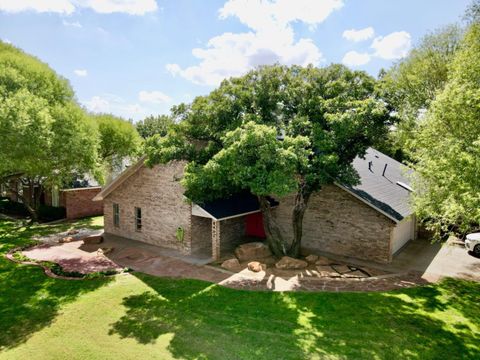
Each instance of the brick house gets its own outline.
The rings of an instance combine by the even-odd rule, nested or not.
[[[181,251],[186,254],[211,254],[213,259],[218,259],[248,237],[264,237],[262,218],[256,198],[250,194],[245,193],[203,204],[189,203],[183,194],[184,190],[179,181],[183,177],[184,162],[176,161],[150,168],[146,167],[142,158],[138,163],[129,168],[99,193],[93,200],[104,201],[105,233],[123,237]],[[350,187],[339,184],[326,186],[311,198],[304,219],[302,244],[305,250],[335,254],[383,263],[388,263],[405,244],[416,237],[416,221],[409,204],[410,188],[404,174],[408,170],[403,165],[374,149],[369,149],[364,159],[356,158],[353,164],[360,176],[361,185]],[[271,201],[274,216],[287,237],[292,232],[291,224],[293,195]]]

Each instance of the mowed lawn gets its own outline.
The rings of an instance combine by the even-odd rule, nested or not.
[[[0,220],[0,353],[0,359],[283,359],[400,359],[480,359],[480,283],[447,279],[440,284],[385,293],[278,293],[241,291],[224,288],[201,281],[164,279],[136,273],[105,279],[72,281],[49,279],[38,267],[17,265],[4,258],[3,254],[13,247],[28,243],[33,235],[61,231],[71,227],[102,227],[102,218],[93,218],[74,223],[51,226],[28,226],[19,222]]]

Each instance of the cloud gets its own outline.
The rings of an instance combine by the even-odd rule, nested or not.
[[[142,90],[141,92],[140,90],[138,97],[141,102],[151,103],[158,104],[166,103],[171,101],[171,98],[165,94],[159,91],[153,91],[149,92],[149,91]]]
[[[75,70],[74,71],[75,75],[79,76],[80,77],[85,77],[89,74],[88,73],[86,69],[77,69]]]
[[[400,31],[398,32],[394,32],[390,34],[383,37],[381,36],[375,38],[371,46],[375,51],[374,55],[383,59],[389,60],[398,59],[406,56],[411,48],[411,37],[409,33],[405,31]]]
[[[166,70],[174,76],[181,76],[194,83],[214,86],[219,84],[223,79],[233,76],[238,76],[259,65],[278,63],[290,65],[295,64],[305,66],[309,64],[318,65],[323,59],[321,52],[311,39],[303,38],[296,40],[292,24],[294,22],[301,22],[313,27],[325,20],[332,12],[343,6],[343,0],[298,0],[294,2],[289,0],[229,0],[219,11],[219,18],[224,19],[234,16],[251,30],[247,32],[237,33],[226,32],[210,39],[204,48],[194,48],[191,53],[199,62],[195,65],[184,68],[174,63],[166,64]]]
[[[342,63],[348,66],[352,66],[352,67],[364,65],[368,63],[370,61],[371,57],[368,53],[362,53],[355,51],[348,51],[344,56],[342,60]]]
[[[1,39],[2,42],[6,44],[10,44],[9,45],[13,43],[8,39],[4,38],[6,39]]]
[[[350,40],[348,41],[358,42],[370,39],[374,36],[374,31],[373,27],[367,27],[367,28],[356,30],[355,29],[345,30],[342,35],[345,39]]]
[[[164,108],[157,103],[153,103],[151,107],[144,106],[136,102],[129,102],[122,98],[116,95],[108,93],[91,97],[89,100],[85,100],[81,102],[89,111],[96,113],[109,113],[129,119],[139,120],[144,118],[149,115],[153,114],[166,113],[169,108]]]
[[[65,20],[62,21],[62,22],[64,26],[71,27],[82,28],[82,25],[77,21],[73,22],[69,22]]]
[[[45,12],[49,12],[65,14],[71,14],[80,8],[88,8],[98,13],[102,13],[106,14],[113,13],[124,13],[132,15],[143,15],[146,13],[155,11],[159,8],[155,0],[13,0],[0,0],[0,11],[15,13],[26,11]]]

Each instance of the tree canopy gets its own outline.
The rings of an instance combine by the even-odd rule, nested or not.
[[[410,52],[408,56],[394,65],[387,71],[382,74],[378,86],[380,94],[396,114],[399,120],[395,131],[391,133],[390,144],[381,148],[401,161],[413,138],[419,121],[434,99],[439,91],[443,89],[447,81],[450,63],[454,57],[464,33],[464,29],[457,25],[449,25],[424,36],[419,43]]]
[[[444,89],[432,103],[425,120],[420,126],[418,135],[415,139],[413,157],[418,176],[416,180],[415,207],[418,214],[437,235],[452,229],[452,225],[462,233],[480,225],[480,56],[480,24],[475,24],[470,27],[463,41],[460,48],[450,66],[448,80]]]
[[[207,96],[196,98],[192,104],[179,106],[172,111],[178,123],[165,138],[154,137],[147,142],[147,150],[150,164],[181,158],[189,160],[184,180],[187,196],[196,202],[227,195],[240,190],[248,190],[258,196],[265,216],[265,228],[270,246],[276,255],[288,254],[298,256],[301,241],[303,216],[312,193],[321,189],[323,185],[337,181],[352,184],[358,180],[351,163],[355,157],[363,154],[376,138],[385,136],[390,118],[384,103],[375,97],[375,80],[364,72],[351,70],[341,65],[334,65],[324,68],[285,66],[276,65],[261,67],[248,73],[243,77],[226,80]],[[266,199],[267,194],[281,196],[289,193],[297,194],[292,215],[294,219],[294,238],[288,241],[275,228]]]
[[[167,115],[161,115],[155,116],[151,115],[142,120],[137,122],[135,126],[138,132],[142,138],[146,139],[155,135],[164,136],[167,134],[169,128],[173,123],[171,117]]]
[[[96,127],[74,100],[73,92],[67,81],[59,76],[45,64],[10,45],[0,43],[0,131],[2,135],[0,149],[0,178],[4,182],[13,178],[20,179],[24,185],[29,187],[31,196],[34,194],[33,188],[47,184],[61,184],[76,171],[89,171],[95,168],[97,161]],[[38,199],[24,196],[19,193],[28,209],[35,215],[35,209],[38,205]]]

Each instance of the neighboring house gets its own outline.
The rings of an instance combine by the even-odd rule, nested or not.
[[[238,194],[232,197],[202,204],[190,204],[184,196],[184,190],[179,181],[183,177],[184,162],[175,161],[150,168],[146,167],[142,158],[138,163],[130,167],[100,192],[93,200],[104,200],[105,233],[124,237],[164,247],[176,249],[188,254],[211,254],[213,259],[218,259],[248,237],[264,237],[262,218],[256,198],[250,194]],[[326,186],[311,198],[304,218],[302,246],[307,251],[318,251],[385,263],[409,241],[416,237],[416,221],[409,204],[411,190],[403,173],[408,170],[398,162],[373,149],[368,149],[365,159],[357,158],[353,164],[360,176],[361,185],[351,187],[338,184]],[[271,201],[274,216],[287,237],[291,235],[291,215],[294,195]]]
[[[43,192],[39,193],[40,204],[54,207],[65,208],[65,218],[70,219],[75,219],[103,214],[103,202],[93,201],[93,199],[101,190],[101,186],[91,177],[85,176],[83,179],[74,181],[69,188],[59,189],[58,187],[48,188],[43,188],[40,190],[38,186],[34,186],[33,190],[37,195],[39,190]],[[4,187],[1,194],[8,197],[13,201],[22,202],[20,197],[15,193]],[[28,197],[31,190],[28,186],[22,186],[21,182],[17,181],[15,185],[22,194]]]

